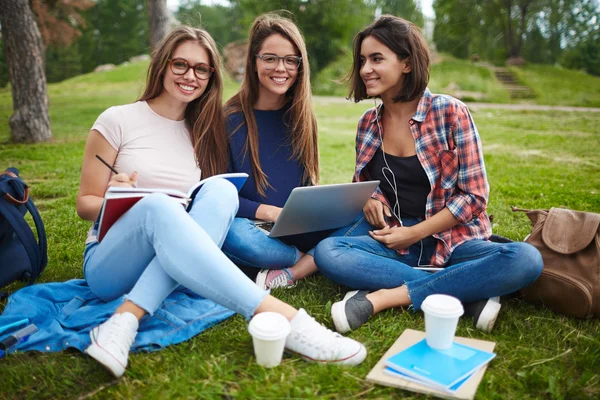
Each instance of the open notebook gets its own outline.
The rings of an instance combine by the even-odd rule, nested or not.
[[[186,193],[172,189],[150,188],[131,188],[111,187],[107,190],[99,216],[98,235],[98,241],[101,241],[113,224],[127,211],[141,199],[153,193],[163,193],[172,197],[183,205],[187,209],[191,203],[196,194],[208,180],[221,178],[226,179],[233,183],[239,191],[249,176],[245,173],[227,173],[213,176],[202,180],[195,185]]]

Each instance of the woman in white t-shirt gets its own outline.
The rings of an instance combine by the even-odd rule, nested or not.
[[[333,333],[319,324],[303,310],[297,310],[260,289],[219,250],[238,208],[237,189],[226,180],[216,179],[204,185],[195,198],[189,214],[178,202],[161,193],[143,198],[113,225],[99,244],[94,226],[90,231],[84,256],[84,273],[91,290],[106,302],[126,294],[124,302],[110,319],[90,331],[91,343],[86,352],[118,377],[125,372],[130,347],[136,336],[139,319],[147,313],[152,314],[167,296],[180,285],[239,313],[248,319],[259,312],[276,311],[290,319],[292,332],[286,341],[286,348],[312,361],[358,364],[364,360],[367,351],[360,343]],[[77,212],[84,220],[95,221],[101,208],[104,194],[109,186],[171,188],[186,191],[199,180],[201,170],[204,178],[225,171],[227,167],[227,144],[222,106],[222,81],[219,56],[213,39],[203,30],[183,26],[175,29],[155,48],[149,68],[146,89],[137,103],[109,108],[98,119],[91,129],[85,148],[80,188],[77,198]],[[97,154],[121,173],[115,175],[97,159]]]

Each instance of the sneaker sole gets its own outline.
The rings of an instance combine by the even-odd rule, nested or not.
[[[269,269],[261,269],[257,275],[255,281],[256,285],[260,288],[264,290],[267,290],[266,285],[266,280]],[[267,271],[265,272],[263,274],[263,271]]]
[[[92,332],[90,332],[90,336],[92,339],[92,344],[84,352],[93,358],[106,368],[110,372],[117,378],[121,377],[125,373],[125,368],[109,353],[97,344],[92,336]]]
[[[342,333],[346,333],[352,330],[347,319],[345,311],[345,307],[347,300],[356,294],[359,291],[357,290],[346,293],[342,301],[337,302],[332,305],[331,311],[331,315],[337,332]]]
[[[501,307],[500,303],[490,298],[481,312],[476,324],[476,328],[482,331],[487,333],[491,332],[493,328],[499,314]]]
[[[357,365],[363,362],[367,355],[367,351],[364,345],[360,344],[360,349],[354,354],[344,359],[334,360],[316,360],[300,353],[298,353],[288,349],[285,349],[287,353],[294,354],[299,356],[306,361],[316,363],[328,364],[347,365]]]

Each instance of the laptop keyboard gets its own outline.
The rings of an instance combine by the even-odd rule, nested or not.
[[[255,226],[260,229],[268,233],[269,231],[270,233],[274,225],[274,222],[255,222]]]

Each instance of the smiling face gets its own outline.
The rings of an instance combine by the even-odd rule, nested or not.
[[[372,36],[368,36],[363,41],[361,45],[360,57],[361,61],[360,76],[366,88],[367,95],[371,97],[379,97],[392,99],[399,93],[404,81],[405,75],[411,71],[410,65],[404,60],[399,60],[396,54],[389,48]]]
[[[295,70],[286,68],[284,60],[278,60],[275,67],[271,69],[260,58],[256,58],[256,67],[259,83],[259,95],[257,104],[276,104],[283,107],[285,100],[285,95],[297,79],[299,67]],[[262,56],[267,55],[273,55],[281,57],[288,56],[299,56],[292,43],[280,34],[273,34],[264,40],[258,54]]]
[[[170,66],[166,66],[163,82],[163,90],[160,97],[168,98],[170,102],[179,103],[184,107],[201,96],[205,91],[210,79],[202,80],[195,75],[193,67],[182,75],[176,75],[172,70]],[[192,41],[185,41],[178,46],[171,55],[170,59],[178,59],[185,60],[188,65],[196,65],[202,63],[211,65],[209,54],[203,46],[196,42]]]

